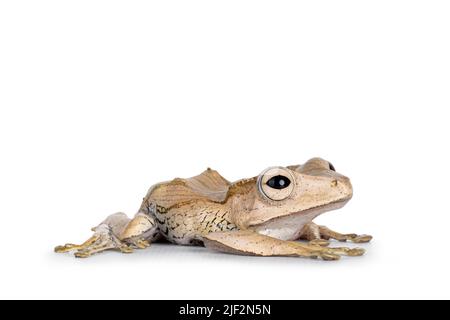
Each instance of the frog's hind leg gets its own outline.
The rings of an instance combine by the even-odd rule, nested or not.
[[[348,234],[342,234],[334,231],[324,226],[320,226],[316,224],[311,222],[306,225],[302,231],[300,239],[307,240],[312,244],[322,245],[325,246],[329,244],[329,239],[334,239],[342,242],[349,241],[356,243],[363,243],[372,241],[372,236],[368,235]]]
[[[338,260],[341,255],[358,256],[364,254],[364,250],[359,248],[329,248],[317,245],[313,245],[290,241],[285,241],[274,238],[251,231],[246,230],[241,231],[223,232],[216,232],[203,236],[203,240],[206,247],[223,252],[245,255],[270,256],[292,256],[316,258],[319,257],[325,260]]]
[[[149,246],[151,241],[155,239],[158,233],[158,229],[156,223],[152,217],[144,213],[138,213],[133,219],[129,219],[123,212],[111,215],[96,227],[91,230],[95,232],[89,239],[80,245],[70,244],[56,247],[54,251],[59,253],[64,252],[75,251],[75,256],[82,258],[88,257],[93,254],[107,250],[115,249],[125,253],[133,252],[133,248],[145,248]]]

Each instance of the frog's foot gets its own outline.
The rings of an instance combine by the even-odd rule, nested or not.
[[[72,244],[67,244],[63,246],[59,246],[55,248],[55,252],[61,253],[64,252],[75,251],[75,257],[81,258],[85,258],[90,256],[96,253],[101,252],[107,250],[115,249],[119,250],[124,253],[129,253],[134,251],[127,243],[123,242],[113,233],[112,229],[109,225],[105,224],[100,224],[98,227],[94,228],[95,234],[82,244],[78,245]]]
[[[356,243],[364,243],[369,242],[372,240],[372,236],[368,235],[348,234],[342,234],[334,231],[324,226],[319,226],[320,237],[327,240],[330,239],[334,239],[342,242],[349,241]]]
[[[325,248],[321,246],[313,245],[307,245],[311,247],[310,249],[312,250],[316,250],[327,254],[342,255],[349,256],[362,256],[365,252],[366,251],[362,248],[358,248],[338,247],[327,247]]]
[[[67,244],[63,246],[59,246],[55,248],[55,252],[64,252],[75,251],[75,256],[82,258],[88,257],[96,253],[108,250],[118,250],[124,253],[132,253],[134,248],[144,249],[150,246],[150,240],[156,240],[159,233],[156,223],[153,218],[143,212],[138,212],[133,219],[129,219],[124,213],[117,213],[109,216],[98,226],[92,229],[94,235],[82,244],[78,245],[74,244]]]

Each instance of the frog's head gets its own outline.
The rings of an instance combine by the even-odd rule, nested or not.
[[[265,170],[257,177],[246,183],[247,187],[245,192],[237,193],[233,200],[234,221],[242,228],[262,227],[280,218],[291,217],[300,217],[303,224],[308,222],[321,213],[340,208],[346,204],[352,197],[352,186],[348,178],[336,172],[331,163],[319,158],[314,158],[302,165],[283,167],[272,167]]]

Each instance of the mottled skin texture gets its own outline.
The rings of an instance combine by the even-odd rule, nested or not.
[[[200,175],[187,179],[177,178],[169,182],[160,183],[151,187],[143,201],[137,214],[132,220],[122,213],[113,214],[93,229],[94,235],[81,245],[68,244],[56,247],[55,252],[75,251],[75,257],[87,257],[104,250],[115,249],[128,254],[137,248],[143,249],[162,238],[174,243],[184,245],[204,245],[209,248],[230,253],[265,256],[284,256],[319,257],[325,260],[338,260],[341,255],[358,256],[364,253],[362,248],[329,247],[329,239],[335,239],[339,241],[368,242],[372,237],[367,235],[347,234],[338,233],[312,222],[315,217],[324,212],[340,208],[352,198],[352,186],[348,178],[336,172],[330,163],[320,158],[314,158],[301,165],[268,168],[260,176],[231,183],[214,170],[208,169]],[[309,242],[301,242],[296,240],[306,240]]]

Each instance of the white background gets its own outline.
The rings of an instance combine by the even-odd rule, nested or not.
[[[250,298],[254,299],[367,298],[450,298],[450,253],[448,244],[450,175],[449,137],[450,77],[450,5],[448,1],[132,1],[88,1],[3,1],[0,5],[0,223],[1,229],[0,298]],[[91,235],[89,229],[110,214],[121,210],[133,216],[150,184],[176,177],[190,177],[211,166],[230,180],[253,176],[269,166],[301,163],[316,155],[327,159],[354,182],[354,199],[343,209],[323,215],[317,220],[339,231],[374,234],[374,242],[366,246],[367,256],[331,262],[292,258],[263,258],[226,255],[202,249],[159,244],[131,255],[109,252],[84,260],[52,253],[53,246],[67,242],[81,242]]]

